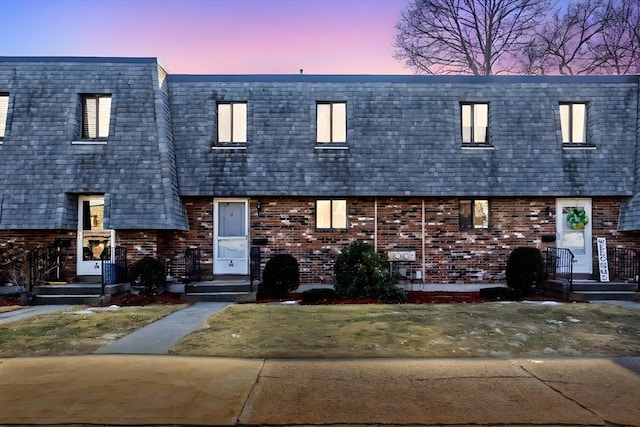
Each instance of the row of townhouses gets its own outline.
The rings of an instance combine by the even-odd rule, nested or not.
[[[154,58],[0,57],[0,242],[14,240],[30,247],[51,245],[58,238],[70,239],[70,261],[65,265],[66,273],[82,278],[100,275],[100,255],[111,255],[117,246],[127,247],[131,262],[146,256],[179,259],[188,247],[199,247],[204,278],[249,274],[250,248],[259,246],[264,261],[277,252],[288,252],[299,260],[302,284],[331,283],[335,255],[353,240],[369,241],[398,262],[399,271],[409,279],[425,283],[471,283],[503,280],[508,255],[517,246],[569,248],[575,254],[574,272],[590,277],[597,271],[596,238],[605,237],[608,245],[640,249],[640,76],[533,77],[527,76],[243,75],[172,75]]]

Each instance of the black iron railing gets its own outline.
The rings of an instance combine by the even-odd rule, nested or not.
[[[106,248],[101,255],[101,269],[102,273],[101,282],[101,295],[105,296],[105,286],[118,283],[125,283],[128,279],[128,270],[127,247],[117,246],[114,249],[114,258],[111,260],[111,252],[110,248]]]
[[[60,259],[60,254],[57,247],[39,247],[31,250],[28,255],[29,269],[29,287],[28,291],[31,292],[35,286],[41,285],[51,281],[58,281],[63,272],[61,270],[64,266]]]
[[[261,274],[261,252],[260,247],[255,246],[250,248],[250,292],[253,292],[253,284],[255,280],[259,281]]]
[[[563,280],[567,282],[569,286],[569,291],[572,291],[573,281],[573,262],[575,257],[571,250],[566,248],[547,248],[545,264],[546,266],[546,275],[548,279],[555,280]]]
[[[640,268],[640,257],[637,250],[629,248],[623,248],[611,247],[607,249],[607,257],[610,279],[617,280],[632,281],[640,286],[639,274]]]
[[[185,250],[184,261],[185,259],[185,269],[184,276],[186,283],[194,281],[201,281],[201,265],[200,248],[192,247]]]

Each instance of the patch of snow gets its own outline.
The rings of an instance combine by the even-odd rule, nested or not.
[[[567,321],[571,322],[572,323],[579,323],[582,321],[573,317],[567,317]]]
[[[564,305],[564,303],[556,301],[539,301],[527,300],[523,300],[522,303],[527,304],[542,305],[546,305],[555,306]]]
[[[234,333],[233,333],[230,335],[234,338],[239,338],[240,336],[240,334]]]
[[[111,305],[107,307],[92,307],[72,312],[70,313],[73,314],[84,314],[82,315],[90,314],[94,314],[95,312],[104,311],[117,311],[123,308],[117,305]]]
[[[546,323],[549,324],[562,325],[564,322],[560,320],[546,320]]]

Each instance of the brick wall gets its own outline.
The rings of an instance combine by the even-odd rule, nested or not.
[[[379,251],[416,251],[416,261],[397,263],[396,267],[417,283],[416,272],[420,271],[425,283],[463,283],[503,281],[506,262],[511,251],[517,246],[534,246],[543,251],[556,243],[542,243],[542,235],[555,235],[555,216],[548,217],[547,207],[555,214],[555,198],[506,198],[490,199],[490,228],[459,231],[459,198],[366,198],[348,199],[348,229],[328,231],[315,229],[315,198],[260,198],[261,212],[257,210],[257,199],[250,200],[250,240],[267,239],[268,245],[261,247],[263,264],[275,254],[287,251],[300,262],[301,282],[307,284],[332,283],[333,263],[340,249],[356,239],[376,243]],[[127,247],[130,264],[145,256],[163,256],[171,258],[175,265],[179,265],[186,249],[192,246],[200,247],[203,276],[209,279],[213,273],[213,237],[214,231],[213,200],[209,197],[193,197],[185,199],[189,223],[189,231],[121,230],[116,232],[116,244]],[[608,245],[640,249],[640,232],[617,232],[616,228],[622,199],[617,198],[593,197],[591,221],[595,255],[595,237],[606,237]],[[71,239],[65,271],[68,276],[75,276],[76,254],[76,232],[28,230],[24,231],[0,231],[0,243],[13,239],[30,247],[51,245],[56,237],[67,237]],[[597,264],[594,254],[594,272]]]
[[[376,243],[379,251],[407,250],[416,252],[416,262],[400,262],[395,266],[415,280],[417,270],[426,283],[462,283],[504,281],[506,262],[511,251],[518,246],[534,246],[544,252],[546,248],[555,246],[555,242],[543,243],[543,235],[555,236],[556,223],[555,210],[556,198],[503,198],[490,200],[490,228],[459,231],[459,198],[361,198],[348,200],[349,229],[345,231],[315,230],[315,199],[274,198],[261,200],[262,212],[258,218],[253,201],[251,205],[251,238],[268,238],[268,245],[261,250],[265,259],[283,250],[298,258],[301,269],[301,283],[331,283],[333,261],[341,248],[353,240],[358,239]],[[621,200],[617,198],[593,198],[592,231],[595,245],[595,237],[606,237],[610,246],[622,246],[640,249],[640,233],[618,233],[616,229]],[[421,212],[424,206],[424,226]]]

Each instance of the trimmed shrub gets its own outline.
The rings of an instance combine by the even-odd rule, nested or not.
[[[407,300],[407,295],[405,291],[397,287],[398,278],[390,273],[388,261],[385,255],[376,253],[373,245],[359,241],[354,241],[349,246],[342,249],[336,260],[334,270],[335,274],[334,281],[334,288],[339,296],[350,298],[376,298],[382,300]]]
[[[518,247],[513,250],[507,262],[506,275],[508,288],[514,289],[520,296],[530,295],[533,291],[541,288],[544,280],[544,259],[539,249],[532,247]]]
[[[289,292],[298,288],[299,284],[299,266],[297,260],[291,254],[277,254],[267,262],[263,274],[263,281],[260,293],[262,297],[282,298],[287,296]]]
[[[139,260],[132,265],[129,270],[129,275],[131,284],[142,288],[144,293],[150,296],[152,296],[157,293],[159,287],[165,284],[166,277],[164,263],[160,260],[148,256]]]
[[[314,288],[302,292],[302,303],[312,304],[333,299],[337,297],[337,294],[335,290],[331,288]]]

